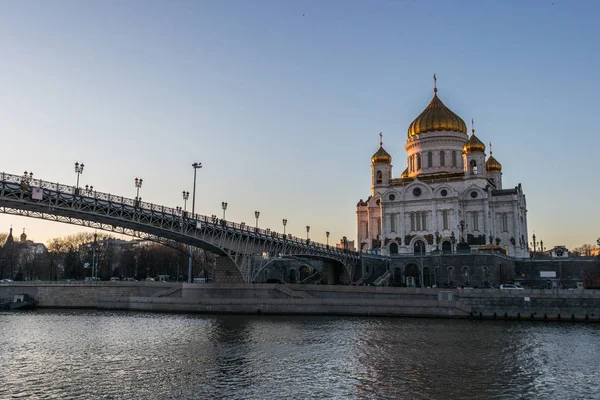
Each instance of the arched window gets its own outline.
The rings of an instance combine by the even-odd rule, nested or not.
[[[450,266],[447,268],[448,278],[448,283],[450,287],[453,287],[454,285],[454,267]]]
[[[398,254],[398,244],[394,243],[391,243],[389,249],[391,254]]]
[[[430,150],[427,154],[427,162],[428,168],[432,168],[433,166],[433,154]]]
[[[390,232],[396,232],[396,214],[392,213],[391,215],[390,213]]]
[[[421,155],[422,154],[418,153],[416,155],[416,168],[417,170],[421,170],[422,168],[422,164]]]
[[[477,173],[477,164],[475,160],[471,160],[470,163],[470,173],[474,175],[478,174]]]
[[[452,165],[453,167],[457,167],[457,155],[456,151],[452,151]]]
[[[442,151],[440,153],[440,166],[445,166],[445,153],[446,152]]]
[[[382,182],[382,174],[381,170],[378,170],[376,174],[376,182],[377,184],[381,184]]]
[[[508,230],[508,219],[507,214],[502,214],[501,216],[502,230],[503,232],[507,232]]]
[[[448,230],[448,212],[447,210],[443,210],[442,213],[442,220],[443,230]]]

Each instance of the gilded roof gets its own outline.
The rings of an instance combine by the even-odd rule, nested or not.
[[[485,152],[486,148],[485,144],[475,135],[474,130],[473,131],[473,132],[463,147],[463,154],[465,153],[469,153],[478,151],[481,152]]]
[[[434,91],[434,96],[433,98],[425,109],[411,124],[408,129],[408,137],[428,132],[441,131],[449,131],[467,133],[467,128],[465,122],[457,115],[444,105],[437,95],[437,87]]]
[[[380,147],[377,151],[372,157],[372,163],[374,164],[378,164],[382,163],[389,164],[391,163],[392,159],[391,155],[381,146]]]
[[[491,155],[490,155],[485,164],[486,171],[490,172],[493,171],[502,171],[502,165]]]

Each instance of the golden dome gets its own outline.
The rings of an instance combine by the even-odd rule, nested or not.
[[[467,141],[462,150],[463,154],[467,153],[476,152],[485,152],[486,148],[485,144],[475,135],[474,131],[474,129],[472,134]]]
[[[401,178],[407,178],[409,177],[408,168],[406,168],[401,175]]]
[[[408,129],[408,137],[428,132],[439,131],[450,131],[463,133],[467,133],[467,128],[465,122],[457,115],[444,105],[442,101],[437,96],[437,88],[434,88],[434,96],[433,98],[425,109],[411,124]]]
[[[392,158],[390,154],[386,152],[382,145],[382,134],[380,131],[380,147],[377,151],[372,157],[372,163],[375,164],[391,164],[392,160]]]
[[[501,172],[502,170],[502,165],[491,155],[490,155],[485,164],[486,171],[489,172]]]

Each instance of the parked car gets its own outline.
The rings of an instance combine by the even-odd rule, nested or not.
[[[517,286],[513,284],[502,284],[504,285],[500,285],[500,289],[511,290],[525,290],[521,287]]]

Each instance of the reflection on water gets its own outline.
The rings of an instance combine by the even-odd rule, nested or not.
[[[77,311],[36,311],[24,313],[0,313],[0,398],[121,399],[324,399],[493,399],[600,399],[600,356],[600,328],[596,325],[582,325],[452,320],[321,317],[297,316],[213,316]]]

